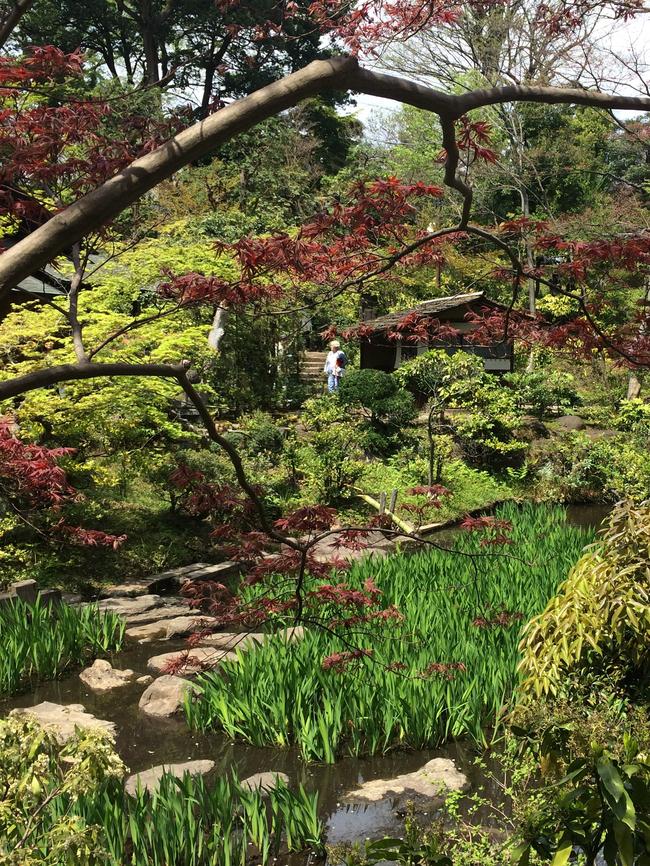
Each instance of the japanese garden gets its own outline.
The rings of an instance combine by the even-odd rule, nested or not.
[[[543,866],[647,866],[650,862],[650,10],[642,0],[473,0],[455,5],[422,0],[0,0],[0,866]]]

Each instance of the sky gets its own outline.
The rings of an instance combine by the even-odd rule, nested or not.
[[[628,55],[631,49],[637,53],[645,55],[646,62],[650,64],[650,15],[640,15],[632,21],[618,24],[614,27],[608,26],[608,31],[602,35],[602,43],[605,47],[609,47],[619,55]],[[372,96],[364,94],[360,94],[355,97],[356,107],[347,112],[359,118],[366,128],[371,117],[374,127],[381,127],[381,117],[386,114],[392,114],[399,109],[399,104],[392,100]],[[630,111],[623,110],[614,112],[622,120],[639,115],[639,111]],[[621,88],[620,92],[634,94],[631,88]],[[376,71],[390,71],[382,68],[380,64],[374,64]],[[650,77],[645,81],[650,88]],[[373,64],[363,64],[369,66]]]

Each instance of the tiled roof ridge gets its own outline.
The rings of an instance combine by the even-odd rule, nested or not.
[[[384,325],[397,324],[402,318],[413,313],[422,313],[439,312],[476,301],[484,297],[484,291],[469,293],[464,293],[427,300],[407,309],[386,314],[364,322],[364,325],[377,329]]]

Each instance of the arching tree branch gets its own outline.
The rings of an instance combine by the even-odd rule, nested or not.
[[[0,302],[20,282],[88,233],[98,229],[163,180],[187,164],[207,154],[232,137],[316,94],[329,89],[354,90],[407,103],[440,115],[448,137],[455,119],[478,107],[512,101],[579,104],[607,109],[650,109],[650,97],[609,95],[593,91],[547,87],[511,86],[474,91],[460,95],[452,95],[397,77],[362,69],[354,58],[341,57],[317,61],[235,102],[200,122],[184,130],[156,150],[136,160],[116,175],[62,211],[0,256]],[[465,198],[463,218],[468,219],[468,196],[454,173],[448,172],[449,181]],[[454,149],[449,140],[449,159],[453,169]]]

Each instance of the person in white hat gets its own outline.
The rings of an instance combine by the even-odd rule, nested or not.
[[[345,354],[341,349],[339,341],[334,340],[329,343],[330,350],[327,356],[324,368],[324,372],[327,376],[328,386],[329,393],[335,392],[338,388],[341,376],[343,375],[347,361]]]

